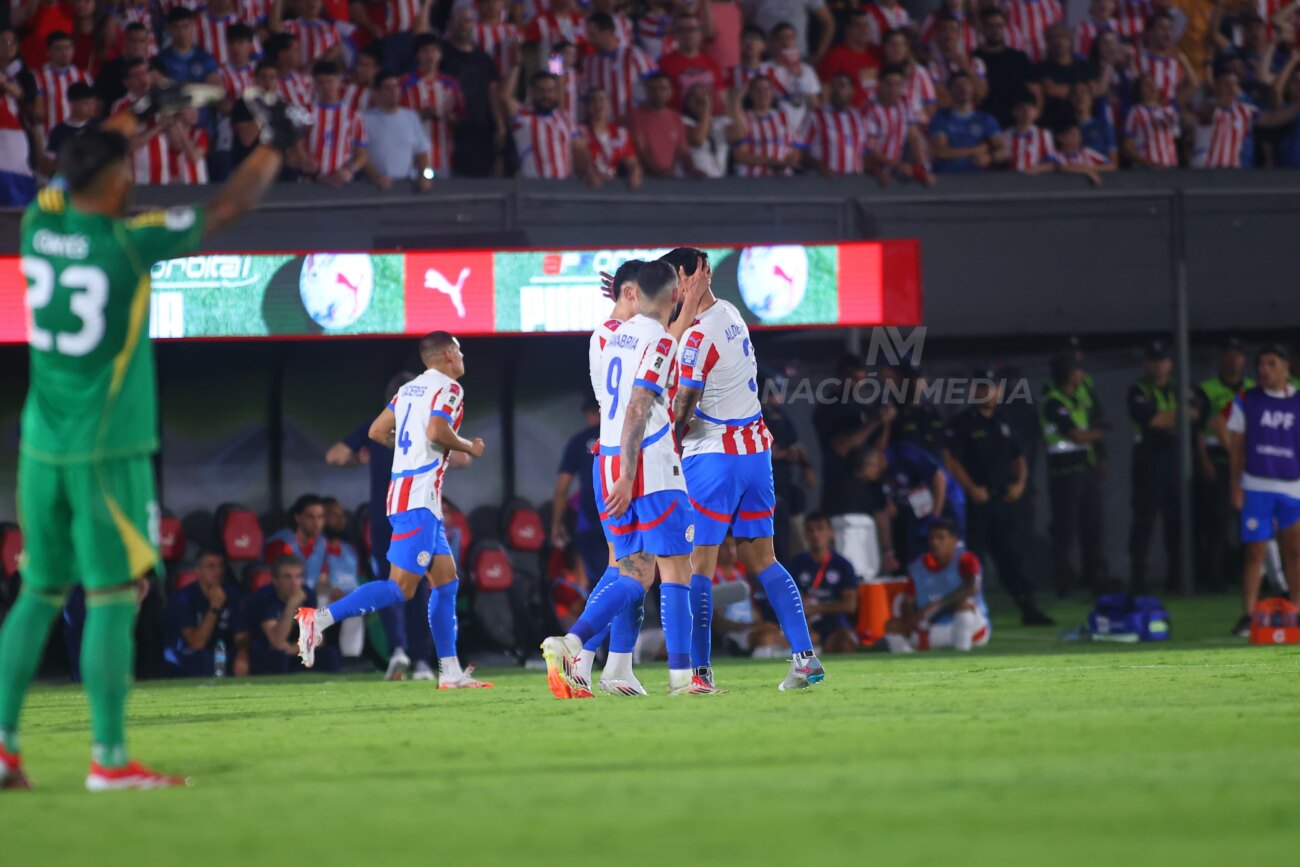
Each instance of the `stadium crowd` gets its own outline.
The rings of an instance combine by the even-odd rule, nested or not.
[[[238,97],[250,85],[274,92],[314,114],[315,130],[284,172],[284,179],[344,185],[362,177],[381,188],[408,181],[425,190],[439,176],[582,178],[595,187],[622,176],[635,189],[644,177],[691,177],[872,174],[883,184],[900,179],[928,184],[945,172],[1077,172],[1100,184],[1101,174],[1118,169],[1300,167],[1300,76],[1296,76],[1297,3],[1280,0],[1093,0],[1072,28],[1060,0],[942,0],[937,9],[921,2],[830,0],[415,0],[11,0],[0,22],[0,203],[24,203],[53,172],[58,146],[98,119],[143,97],[162,80],[216,85],[225,93],[219,105],[156,122],[135,142],[137,183],[191,184],[223,179],[251,148],[256,129]]]

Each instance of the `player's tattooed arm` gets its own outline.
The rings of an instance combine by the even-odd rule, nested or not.
[[[369,430],[368,435],[371,440],[387,447],[392,448],[395,442],[396,416],[393,410],[389,408],[385,408],[372,424]]]
[[[625,513],[631,504],[633,487],[640,456],[641,446],[651,407],[656,396],[653,391],[642,386],[635,386],[626,413],[620,444],[620,477],[611,488],[605,503],[609,512],[616,519]]]
[[[674,404],[674,412],[676,441],[680,444],[683,439],[693,417],[694,411],[702,396],[702,390],[687,387],[679,383]]]

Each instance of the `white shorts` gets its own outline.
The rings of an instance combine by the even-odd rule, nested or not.
[[[914,649],[921,650],[933,648],[949,648],[953,646],[953,625],[951,621],[946,623],[934,624],[927,630],[908,636],[907,640]],[[986,646],[992,633],[988,622],[982,613],[976,611],[977,627],[972,639],[972,647]]]

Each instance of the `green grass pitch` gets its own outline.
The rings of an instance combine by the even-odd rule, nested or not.
[[[742,865],[1204,865],[1296,863],[1300,780],[1300,648],[1253,648],[1223,637],[1234,607],[1223,599],[1172,604],[1177,640],[1163,646],[1059,645],[1053,630],[1022,630],[1001,619],[991,647],[973,653],[829,658],[827,683],[807,693],[777,693],[783,663],[719,661],[726,696],[556,702],[538,672],[493,671],[494,691],[436,692],[427,682],[393,684],[355,677],[144,685],[131,704],[132,752],[162,770],[191,774],[192,790],[88,795],[80,789],[87,761],[86,705],[75,687],[35,689],[25,721],[25,757],[37,790],[0,795],[0,863],[7,865],[387,865],[391,864]],[[652,693],[665,687],[662,663],[641,669]]]

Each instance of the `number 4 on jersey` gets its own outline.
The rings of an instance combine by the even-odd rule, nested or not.
[[[408,453],[413,443],[413,442],[407,430],[407,426],[412,406],[408,404],[406,412],[403,417],[396,443],[402,450],[403,454]]]

